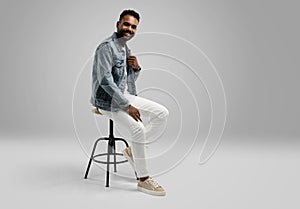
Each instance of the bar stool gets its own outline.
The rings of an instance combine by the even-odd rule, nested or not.
[[[106,187],[109,187],[109,176],[110,164],[114,164],[114,172],[117,172],[117,164],[125,163],[129,161],[127,160],[116,161],[116,156],[123,156],[123,154],[121,153],[117,153],[116,150],[116,141],[120,141],[124,143],[126,147],[130,147],[129,146],[126,140],[122,138],[118,138],[114,137],[113,130],[113,120],[109,119],[109,136],[107,137],[103,137],[99,138],[95,141],[91,155],[88,164],[87,169],[85,173],[84,179],[87,179],[90,168],[92,161],[96,162],[97,163],[105,164],[107,165],[106,170]],[[94,154],[97,147],[99,141],[107,141],[107,152],[98,154]],[[106,161],[102,161],[95,158],[101,157],[102,156],[107,156],[107,160]],[[102,115],[102,113],[96,108],[92,110],[95,114]],[[114,159],[111,163],[110,159],[110,156],[113,155]]]

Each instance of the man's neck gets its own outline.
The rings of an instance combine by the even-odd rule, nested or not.
[[[125,38],[121,37],[122,36],[118,33],[116,33],[117,37],[119,42],[122,47],[125,47],[126,43],[127,40]]]

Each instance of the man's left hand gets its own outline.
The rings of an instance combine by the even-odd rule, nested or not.
[[[129,57],[128,55],[127,61],[128,65],[132,67],[134,71],[136,71],[140,69],[137,59],[135,56],[130,55]]]

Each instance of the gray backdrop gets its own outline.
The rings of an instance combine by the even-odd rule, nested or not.
[[[299,108],[300,104],[298,76],[299,36],[299,3],[295,1],[278,1],[270,0],[258,1],[222,0],[210,1],[137,1],[118,2],[98,1],[1,1],[0,9],[0,25],[1,29],[0,94],[1,99],[0,120],[0,134],[25,135],[47,135],[75,137],[72,121],[72,96],[77,77],[88,59],[92,56],[97,45],[114,31],[118,16],[124,8],[134,8],[142,15],[138,32],[160,32],[174,34],[190,41],[198,46],[213,62],[222,80],[225,89],[228,107],[228,114],[225,132],[225,136],[274,136],[286,136],[291,139],[299,138]],[[142,51],[151,51],[151,42],[140,46]],[[155,74],[148,77],[144,76],[144,80],[155,80]],[[86,80],[87,90],[90,84],[87,76]],[[129,44],[135,52],[133,41]],[[192,56],[186,52],[187,57]]]

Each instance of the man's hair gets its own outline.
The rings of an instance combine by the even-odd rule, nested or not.
[[[121,14],[120,15],[119,20],[120,22],[125,15],[130,15],[136,18],[138,21],[139,23],[140,17],[139,15],[136,11],[132,10],[128,9],[130,10],[123,10]]]

